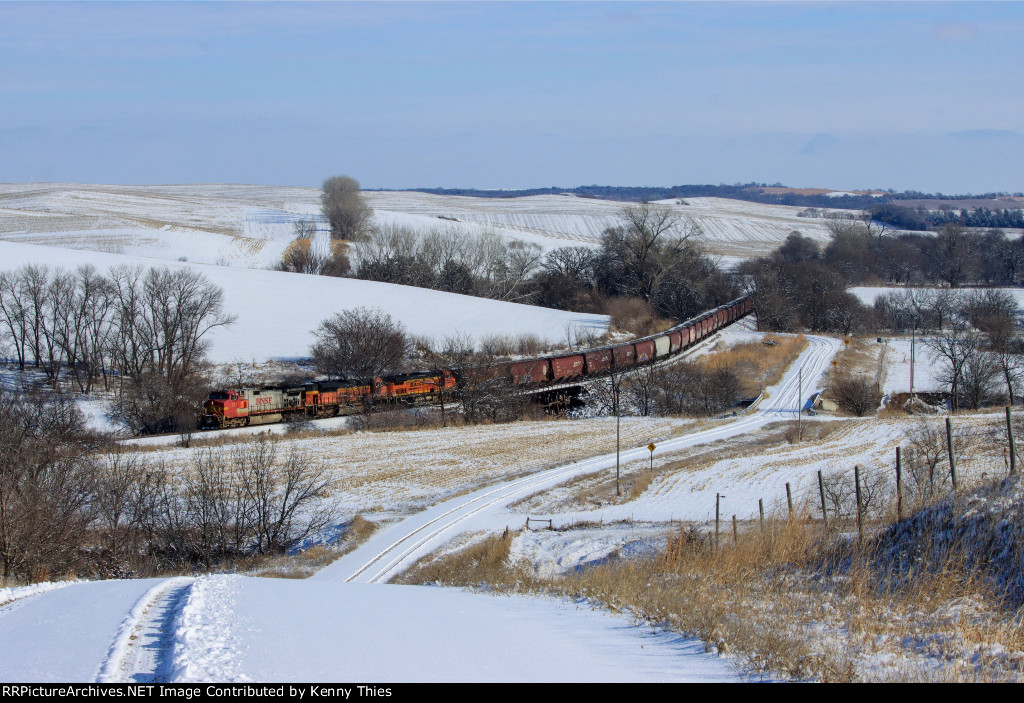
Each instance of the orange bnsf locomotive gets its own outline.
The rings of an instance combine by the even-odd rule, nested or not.
[[[504,378],[508,383],[525,388],[544,388],[594,378],[646,364],[657,363],[688,349],[723,327],[750,313],[753,307],[751,297],[744,296],[655,335],[625,343],[556,356],[516,361],[462,371],[442,370],[375,378],[368,381],[333,381],[315,382],[296,387],[273,387],[254,389],[216,390],[203,407],[201,426],[205,428],[220,428],[281,422],[290,416],[300,415],[317,418],[358,413],[369,407],[391,405],[405,406],[438,402],[445,392],[456,391],[464,381]]]
[[[203,408],[201,426],[205,428],[221,428],[274,423],[283,421],[289,416],[302,415],[312,418],[321,418],[355,413],[370,405],[394,403],[408,405],[438,401],[442,392],[456,389],[456,379],[449,370],[398,375],[385,378],[375,378],[370,381],[332,381],[308,383],[298,387],[271,387],[255,389],[218,390],[211,393]]]

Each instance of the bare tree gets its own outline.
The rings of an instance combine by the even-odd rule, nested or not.
[[[14,351],[20,370],[24,371],[26,363],[26,350],[28,345],[29,327],[28,307],[25,298],[25,292],[21,282],[21,277],[18,272],[0,272],[0,313],[3,317],[3,323],[9,335],[10,343]]]
[[[73,567],[80,558],[81,537],[92,520],[91,498],[96,470],[91,455],[91,439],[86,431],[83,418],[72,400],[60,394],[41,391],[26,393],[0,389],[0,546],[0,574],[5,579],[45,580],[51,574],[58,575]]]
[[[45,330],[47,311],[47,298],[50,279],[50,271],[48,267],[36,265],[26,265],[19,270],[19,284],[27,322],[27,344],[33,358],[34,365],[38,368],[44,363],[44,354],[46,353]]]
[[[115,368],[119,370],[122,382],[126,377],[139,375],[146,369],[152,353],[154,342],[140,322],[143,314],[142,281],[144,270],[140,267],[122,266],[113,267],[110,271],[110,279],[112,287],[113,325],[114,329],[110,346],[110,350]]]
[[[1024,372],[1024,346],[1015,336],[1011,338],[993,346],[992,353],[993,359],[1005,385],[1008,402],[1012,406],[1019,395],[1018,391]]]
[[[940,334],[925,340],[925,344],[940,369],[939,376],[950,390],[950,401],[954,412],[959,408],[962,396],[966,370],[970,361],[974,358],[980,348],[981,334],[964,326],[948,327],[944,334]]]
[[[318,231],[317,222],[313,217],[301,218],[293,222],[293,231],[296,239],[314,239]]]
[[[637,296],[649,301],[654,296],[664,277],[678,259],[692,254],[701,231],[695,223],[683,219],[676,211],[668,207],[644,203],[623,208],[622,215],[623,225],[607,229],[602,236],[602,246],[605,258],[613,260],[619,270],[619,286],[624,294]]]
[[[710,416],[725,412],[734,405],[741,396],[739,376],[731,366],[708,367],[694,363],[683,362],[657,372],[653,377],[651,390],[654,406],[661,415],[677,415]]]
[[[875,382],[866,376],[844,375],[837,375],[829,384],[829,393],[841,407],[859,416],[863,416],[878,409],[880,398]]]
[[[373,212],[360,193],[360,185],[356,180],[347,176],[336,176],[325,179],[322,186],[322,211],[330,226],[332,238],[346,240],[358,240],[365,237],[372,218]]]
[[[968,353],[963,366],[959,400],[957,406],[972,409],[977,409],[995,399],[997,380],[1002,375],[996,354],[985,348],[980,344],[976,344]]]
[[[150,470],[144,455],[118,447],[107,451],[100,457],[94,496],[97,526],[111,563],[121,566],[121,573],[130,572],[130,548],[138,546],[136,539],[145,519],[144,500],[140,500],[146,492],[144,486]]]
[[[55,342],[60,347],[72,377],[82,393],[91,392],[93,382],[104,370],[111,332],[110,317],[112,290],[111,283],[90,265],[79,266],[74,274],[65,296],[61,301],[54,317],[60,321],[55,330]]]
[[[942,227],[937,238],[937,244],[932,253],[932,263],[937,276],[947,282],[951,288],[957,288],[971,277],[977,264],[976,260],[977,238],[971,235],[965,227],[959,224],[949,223]]]
[[[842,519],[855,519],[857,515],[857,490],[854,470],[832,472],[822,478],[822,486],[826,502],[830,507],[831,514]],[[889,481],[886,473],[876,468],[862,467],[860,474],[860,494],[861,508],[865,517],[872,514],[881,515],[886,507],[884,502],[889,486]]]
[[[907,435],[909,446],[904,453],[904,480],[911,499],[920,505],[934,499],[951,484],[946,430],[942,423],[924,420]],[[952,430],[953,448],[959,471],[963,473],[977,453],[977,438],[969,428],[954,424]]]
[[[648,366],[635,372],[626,379],[624,391],[628,402],[639,416],[648,416],[654,414],[656,391],[659,372],[654,366]]]
[[[310,350],[318,372],[325,375],[349,379],[369,379],[397,371],[408,356],[408,342],[404,326],[379,308],[360,307],[341,312],[324,321],[315,332],[316,341]]]
[[[141,319],[137,320],[146,336],[151,340],[152,353],[148,361],[152,370],[168,379],[174,385],[193,374],[204,360],[208,333],[214,329],[232,324],[238,317],[224,313],[224,292],[197,272],[186,268],[175,270],[163,267],[149,269],[141,281]]]
[[[175,383],[161,375],[148,370],[125,380],[109,407],[110,415],[124,422],[135,434],[145,434],[176,431],[185,435],[194,430],[199,408],[209,392],[209,383],[199,376],[182,377]]]
[[[323,501],[331,484],[326,463],[294,448],[282,459],[278,458],[277,443],[261,440],[241,446],[233,453],[233,464],[238,467],[240,481],[243,486],[247,503],[250,507],[249,528],[257,553],[263,554],[284,551],[311,535],[327,527],[333,518],[332,508]]]

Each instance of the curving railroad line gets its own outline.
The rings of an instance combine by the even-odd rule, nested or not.
[[[312,578],[368,583],[386,582],[478,519],[538,490],[555,485],[575,476],[615,466],[615,454],[611,453],[557,467],[452,499],[396,523],[372,538],[364,545],[317,573]],[[819,389],[815,386],[840,346],[837,340],[811,335],[806,348],[778,385],[770,388],[770,394],[755,410],[728,423],[660,442],[659,449],[671,451],[748,432],[774,421],[795,418],[804,397]],[[623,463],[647,457],[646,446],[622,451],[620,456]],[[798,393],[799,369],[803,370],[805,388],[802,396]]]

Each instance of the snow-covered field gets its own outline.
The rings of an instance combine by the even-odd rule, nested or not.
[[[94,251],[236,266],[264,268],[277,262],[293,235],[292,225],[297,218],[318,217],[320,190],[311,188],[214,184],[206,185],[130,186],[73,184],[0,184],[0,239]],[[622,207],[628,203],[552,195],[502,199],[436,195],[413,192],[365,192],[366,199],[374,209],[377,222],[403,224],[423,231],[438,225],[459,225],[471,233],[488,229],[499,234],[536,243],[547,249],[570,245],[596,245],[604,228],[616,224]],[[796,217],[802,208],[752,203],[718,198],[692,198],[685,201],[664,201],[702,229],[709,252],[734,259],[768,253],[794,230],[824,242],[828,236],[825,220]]]
[[[513,556],[530,559],[539,573],[557,573],[616,555],[642,555],[661,545],[671,520],[706,521],[713,514],[715,493],[724,493],[726,512],[744,519],[756,516],[758,498],[764,498],[769,510],[780,510],[788,481],[799,501],[805,498],[815,472],[888,465],[893,446],[912,428],[904,421],[849,421],[808,452],[804,446],[781,444],[766,452],[756,439],[769,423],[792,420],[806,396],[818,389],[840,340],[814,337],[800,360],[752,413],[689,432],[683,422],[634,418],[624,423],[623,471],[627,479],[648,464],[647,440],[657,442],[656,468],[686,462],[682,469],[665,471],[639,498],[586,511],[572,509],[574,485],[566,479],[614,473],[613,423],[604,420],[521,423],[513,426],[300,439],[294,444],[339,457],[342,502],[347,513],[364,509],[372,518],[392,521],[363,545],[306,581],[219,576],[200,578],[75,584],[49,592],[12,591],[14,599],[0,607],[0,680],[9,681],[388,681],[736,681],[732,659],[707,655],[703,644],[596,609],[589,603],[382,585],[391,575],[463,535],[521,525],[526,516],[553,519],[556,525],[589,522],[590,527],[562,532],[527,532],[515,540]],[[188,453],[171,449],[162,455],[169,463],[180,463]],[[748,451],[730,451],[747,434],[755,438]],[[797,369],[804,369],[804,396],[797,395]],[[757,335],[734,328],[728,334],[737,340]],[[396,522],[398,511],[424,509]],[[467,494],[460,488],[484,486]]]
[[[404,323],[411,333],[430,336],[460,333],[476,335],[533,333],[552,341],[563,340],[573,327],[605,329],[608,318],[549,310],[362,281],[307,276],[268,271],[294,236],[292,225],[298,218],[319,216],[319,189],[237,185],[118,186],[70,184],[0,184],[0,268],[9,269],[31,262],[71,268],[87,262],[102,270],[119,263],[194,267],[225,290],[227,309],[240,317],[235,325],[211,334],[211,357],[218,362],[246,362],[306,356],[314,327],[331,314],[358,305],[379,306]],[[488,199],[406,192],[366,192],[378,222],[404,224],[423,231],[435,226],[459,226],[470,232],[490,231],[539,244],[547,249],[568,245],[597,246],[602,230],[616,223],[624,203],[564,196]],[[824,220],[795,217],[801,209],[711,198],[664,201],[702,229],[706,246],[727,265],[774,248],[794,229],[820,240],[828,238]]]
[[[920,337],[913,341],[909,338],[886,338],[884,342],[885,348],[885,379],[883,389],[883,393],[909,393],[911,386],[911,362],[913,358],[913,387],[915,392],[943,391],[948,389],[941,377],[942,369],[927,346],[927,337]]]

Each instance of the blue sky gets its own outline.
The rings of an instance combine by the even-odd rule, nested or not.
[[[1024,3],[659,3],[627,2],[401,3],[0,3],[0,180],[117,183],[233,182],[316,186],[327,176],[345,172],[369,188],[438,187],[510,188],[591,184],[652,185],[761,181],[842,189],[890,188],[949,192],[1024,191]]]

